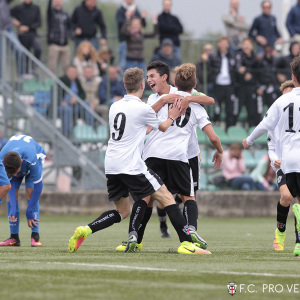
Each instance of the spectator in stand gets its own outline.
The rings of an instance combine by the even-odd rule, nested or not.
[[[280,84],[291,78],[292,78],[291,69],[290,64],[295,57],[299,56],[300,52],[300,44],[295,41],[291,43],[289,50],[290,50],[290,54],[286,56],[282,56],[278,58],[276,63],[277,73],[277,79]]]
[[[201,55],[201,59],[196,63],[197,86],[197,90],[199,91],[203,91],[204,93],[213,97],[213,82],[208,82],[208,64],[209,56],[214,53],[214,48],[212,44],[208,43],[203,46],[203,50]],[[204,86],[205,84],[206,82],[206,86]]]
[[[214,83],[215,110],[215,115],[214,117],[215,121],[220,121],[220,113],[222,108],[222,104],[224,101],[226,116],[226,128],[227,128],[236,124],[237,117],[238,111],[238,100],[234,94],[235,90],[236,78],[236,62],[235,58],[229,50],[229,42],[227,37],[221,37],[218,42],[218,48],[217,53],[210,55],[208,63],[209,68],[209,81]]]
[[[72,131],[74,124],[74,117],[78,116],[79,112],[79,107],[76,98],[68,94],[63,91],[62,94],[62,100],[60,104],[60,115],[62,122],[62,134],[71,139],[72,135]],[[82,87],[77,75],[77,68],[71,64],[67,69],[65,75],[60,78],[61,81],[82,100],[86,99],[86,95]]]
[[[144,28],[146,24],[147,11],[142,11],[144,12],[140,13],[136,5],[134,0],[123,0],[122,4],[121,5],[118,9],[116,13],[116,19],[118,27],[119,48],[118,52],[119,56],[119,59],[118,64],[122,70],[125,68],[126,59],[127,47],[126,40],[122,32],[122,28],[124,23],[125,23],[127,18],[126,16],[128,16],[128,18],[136,17],[141,19],[141,23]]]
[[[114,62],[114,58],[113,53],[111,48],[106,45],[105,45],[101,47],[99,51],[98,50],[97,63],[98,67],[100,76],[103,77],[106,73],[108,66],[113,64]]]
[[[261,106],[258,102],[256,92],[257,85],[258,83],[256,79],[258,72],[258,61],[256,56],[253,50],[253,43],[251,38],[245,38],[242,43],[242,47],[241,52],[236,55],[237,67],[237,79],[238,87],[237,91],[239,100],[239,113],[240,113],[242,106],[245,105],[247,109],[247,119],[249,127],[256,126],[260,121],[260,116],[262,111]]]
[[[257,78],[259,87],[258,86],[257,92],[258,98],[262,98],[263,104],[269,108],[273,103],[280,95],[278,82],[276,76],[276,51],[269,45],[264,46],[264,55],[262,59],[258,63],[258,74]]]
[[[102,13],[96,6],[96,0],[84,0],[80,5],[76,7],[73,13],[72,18],[72,22],[75,29],[76,43],[76,48],[84,40],[88,40],[98,51],[99,43],[97,37],[97,24],[100,28],[102,37],[101,36],[100,42],[101,46],[106,44],[106,27]]]
[[[245,163],[242,151],[242,143],[235,143],[231,144],[229,148],[224,152],[223,157],[223,175],[228,182],[229,186],[235,189],[242,190],[254,190],[255,185],[253,180],[251,176],[242,175],[245,173],[246,169]]]
[[[77,54],[74,59],[73,63],[77,69],[78,77],[83,80],[83,70],[85,66],[89,65],[93,67],[94,72],[93,76],[97,76],[99,75],[99,71],[97,63],[97,54],[96,50],[93,46],[89,41],[84,41],[78,46],[77,50]]]
[[[170,68],[171,69],[181,64],[181,61],[176,54],[174,50],[173,43],[173,41],[171,39],[167,38],[163,40],[160,47],[156,52],[152,58],[150,62],[157,61],[161,61],[167,64]]]
[[[130,18],[129,14],[126,14],[127,19],[122,28],[122,33],[126,39],[127,47],[127,53],[126,60],[125,69],[137,67],[145,70],[144,55],[144,39],[154,37],[157,33],[157,16],[154,14],[152,18],[153,25],[154,27],[154,31],[150,33],[145,33],[142,28],[141,19],[136,17]]]
[[[34,52],[36,58],[40,59],[42,51],[41,43],[38,38],[37,31],[38,28],[41,27],[41,15],[39,6],[32,3],[32,0],[24,0],[23,3],[15,6],[11,10],[11,15],[13,19],[13,24],[17,27],[18,33],[18,37],[20,42],[29,52],[32,48]],[[28,73],[29,71],[28,66],[28,62],[26,59],[25,68],[22,72]]]
[[[118,78],[118,67],[112,65],[109,68],[110,91],[110,95],[109,104],[110,105],[119,100],[123,98],[126,93],[123,82]],[[103,105],[107,105],[107,88],[106,90],[107,84],[107,77],[108,76],[104,75],[102,81],[99,86],[99,93],[100,103]]]
[[[180,42],[179,35],[184,32],[183,31],[183,27],[179,19],[175,16],[171,14],[172,2],[172,0],[163,0],[163,11],[158,17],[158,25],[159,35],[160,45],[165,38],[169,38],[173,41],[174,47],[175,52],[179,59],[180,59],[181,55],[180,54]]]
[[[262,9],[262,15],[255,18],[249,32],[249,36],[257,43],[257,48],[256,52],[261,56],[263,55],[263,50],[266,45],[270,45],[274,48],[277,45],[281,45],[282,39],[280,34],[277,28],[275,16],[271,15],[272,4],[271,1],[262,1],[261,5]]]
[[[292,39],[300,43],[300,0],[298,0],[296,5],[291,8],[288,14],[286,22],[286,26]]]
[[[264,155],[250,174],[250,175],[254,181],[256,189],[258,190],[265,191],[271,191],[278,190],[278,187],[275,182],[276,182],[276,174],[273,169],[270,163],[271,163],[269,156],[267,155],[268,154]]]
[[[68,13],[63,10],[63,0],[49,0],[48,5],[47,14],[48,36],[48,67],[53,73],[58,74],[57,69],[58,61],[61,64],[63,72],[65,72],[67,67],[70,63],[70,48],[68,44],[68,40],[72,33],[72,28],[71,21],[68,15]]]
[[[246,21],[244,17],[240,15],[238,11],[239,9],[239,0],[230,0],[230,9],[229,14],[223,15],[222,19],[226,29],[227,37],[229,38],[230,48],[231,50],[235,52],[236,55],[239,50],[240,50],[242,45],[242,41],[247,37],[249,29],[249,26]]]
[[[80,79],[80,82],[84,91],[86,95],[86,99],[89,103],[91,108],[95,111],[97,112],[97,109],[100,103],[99,99],[98,94],[99,85],[102,79],[100,76],[96,76],[94,73],[94,69],[92,65],[86,65],[83,70],[83,78]]]

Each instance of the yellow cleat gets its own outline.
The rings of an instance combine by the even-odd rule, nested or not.
[[[122,244],[116,247],[116,251],[119,252],[124,252],[126,248],[127,244],[127,241],[123,242],[122,243]],[[139,244],[137,244],[135,251],[141,251],[143,246],[142,243],[142,242]]]
[[[279,251],[283,251],[285,246],[284,246],[286,234],[286,231],[282,232],[279,231],[278,228],[276,228],[275,233],[275,238],[273,244],[273,246],[274,250]]]
[[[210,251],[202,249],[198,247],[194,244],[190,242],[186,241],[183,241],[177,251],[180,254],[198,255],[212,254]]]
[[[298,204],[294,204],[292,210],[295,216],[296,220],[296,227],[298,232],[300,232],[300,204],[296,203]]]
[[[74,234],[70,239],[68,244],[68,248],[69,252],[76,252],[82,243],[86,238],[88,236],[92,233],[92,231],[89,226],[81,226],[76,228]]]

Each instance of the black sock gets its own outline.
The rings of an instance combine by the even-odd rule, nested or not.
[[[115,223],[119,223],[121,221],[121,217],[120,213],[116,210],[111,210],[103,213],[96,219],[88,225],[91,228],[92,232],[93,233],[111,226]]]
[[[13,238],[17,240],[18,242],[19,240],[19,234],[12,234],[11,233],[10,238]]]
[[[153,207],[147,207],[145,212],[144,217],[140,225],[138,232],[138,238],[137,243],[140,244],[142,242],[145,229],[146,229],[147,224],[151,217],[152,213]]]
[[[197,204],[195,200],[188,200],[184,203],[183,214],[189,227],[191,226],[193,230],[197,230],[198,220],[198,208]]]
[[[177,195],[179,194],[176,194],[175,199],[175,200],[178,205],[182,203],[182,199]]]
[[[132,208],[131,217],[130,215],[129,231],[129,235],[135,235],[137,238],[138,234],[137,233],[141,223],[143,220],[147,206],[147,204],[144,200],[140,200],[135,202]]]
[[[192,240],[187,226],[183,216],[177,204],[171,204],[173,205],[166,206],[165,209],[168,215],[170,220],[178,235],[180,242],[187,241],[192,242]]]
[[[300,243],[300,234],[297,229],[297,221],[295,216],[294,215],[295,225],[295,229],[296,239],[296,243]]]
[[[290,206],[286,207],[282,206],[278,201],[277,210],[277,227],[280,232],[284,232],[286,229],[286,223],[289,211]]]
[[[32,231],[31,236],[35,241],[36,242],[40,241],[39,240],[39,233],[35,232],[33,232]]]
[[[167,216],[165,209],[162,209],[157,206],[157,213],[159,218],[160,224],[160,228],[167,228],[166,221],[166,214]]]

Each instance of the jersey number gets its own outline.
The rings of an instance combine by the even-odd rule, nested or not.
[[[179,116],[176,120],[176,125],[181,128],[183,128],[188,122],[190,118],[191,113],[191,109],[189,106],[186,111],[183,119],[181,121],[181,116]],[[169,105],[171,105],[170,103]],[[173,124],[172,125],[173,127]]]
[[[126,115],[123,113],[118,113],[115,118],[114,121],[114,128],[117,132],[118,130],[118,137],[116,132],[112,133],[112,139],[116,141],[119,141],[122,137],[124,133],[126,120]],[[119,122],[119,127],[118,125]],[[120,122],[119,120],[120,118]]]
[[[32,138],[31,136],[21,135],[17,135],[19,136],[14,136],[10,138],[10,141],[17,140],[22,140],[20,139],[24,138],[23,140],[28,143],[29,143]]]
[[[287,130],[285,130],[285,132],[289,132],[294,133],[297,131],[293,130],[293,119],[294,107],[294,103],[291,103],[289,104],[282,110],[285,111],[288,109],[289,119],[289,129]],[[300,111],[300,108],[299,109]]]

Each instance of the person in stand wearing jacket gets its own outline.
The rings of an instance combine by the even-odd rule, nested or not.
[[[67,13],[62,8],[63,4],[63,0],[49,0],[48,5],[47,14],[48,36],[48,67],[53,73],[57,74],[57,65],[59,61],[62,65],[62,69],[65,73],[67,67],[70,62],[70,49],[68,45],[68,39],[71,35],[72,30],[71,21]]]
[[[96,37],[97,29],[96,24],[100,27],[102,37],[101,37],[100,41],[101,45],[106,45],[106,27],[104,19],[101,11],[96,6],[96,0],[84,0],[80,5],[76,7],[72,15],[72,22],[74,26],[75,30],[76,40],[76,48],[83,40],[87,40],[92,43],[96,50],[100,49],[98,41]]]

